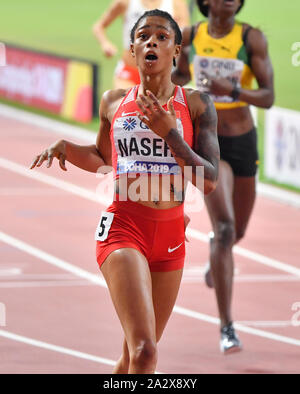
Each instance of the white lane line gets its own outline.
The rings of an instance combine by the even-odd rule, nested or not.
[[[0,167],[5,169],[30,178],[58,188],[89,200],[95,202],[108,206],[111,202],[109,198],[96,193],[68,182],[60,180],[49,175],[46,175],[40,172],[31,170],[24,166],[0,157]],[[274,259],[238,246],[234,246],[233,250],[235,254],[240,255],[256,262],[300,277],[300,269],[294,266]],[[186,231],[188,237],[194,238],[203,242],[208,243],[208,235],[197,230],[188,227]]]
[[[300,276],[289,275],[279,274],[241,274],[240,269],[234,268],[234,281],[238,283],[251,282],[259,283],[258,282],[264,283],[267,282],[300,282]],[[204,276],[206,265],[195,265],[197,264],[192,265],[190,260],[186,265],[183,274],[182,281],[189,283],[199,283],[204,281]]]
[[[17,269],[13,269],[17,272],[11,271],[13,272],[7,271],[5,269],[3,276],[6,278],[0,278],[0,282],[3,281],[9,280],[28,281],[41,281],[45,280],[50,281],[67,281],[67,280],[71,281],[75,279],[79,279],[74,275],[69,273],[56,273],[52,274],[50,273],[45,274],[39,273],[35,274],[29,273],[21,273],[20,269],[18,273]],[[16,277],[12,277],[12,275],[17,275],[15,274],[19,275]]]
[[[298,346],[300,346],[300,340],[280,335],[275,334],[267,331],[253,328],[234,322],[234,327],[239,331],[249,334],[288,344]],[[186,308],[175,306],[173,311],[182,315],[217,325],[221,324],[220,323],[219,319],[202,313],[196,312]]]
[[[247,249],[238,246],[234,246],[233,250],[235,254],[245,257],[250,260],[252,260],[263,265],[269,266],[269,267],[289,273],[300,277],[300,269],[292,265],[285,263],[279,261],[272,258],[270,258],[259,253],[253,252]],[[192,237],[198,240],[207,243],[209,242],[208,235],[199,231],[188,227],[186,231],[187,237]]]
[[[234,282],[237,283],[262,283],[287,282],[298,282],[300,281],[300,277],[296,276],[288,275],[239,275],[234,277]],[[183,276],[182,281],[186,283],[201,283],[204,281],[204,277],[199,275],[193,275],[189,274],[187,275],[183,274]]]
[[[41,281],[43,282],[36,281],[20,282],[18,281],[0,282],[0,288],[11,288],[9,289],[18,288],[36,288],[57,287],[64,287],[85,286],[92,286],[93,284],[85,280],[75,280],[71,281]]]
[[[99,276],[82,269],[74,265],[56,257],[39,249],[34,247],[29,244],[19,240],[4,233],[0,231],[0,241],[1,241],[29,254],[50,264],[73,274],[79,277],[83,278],[101,286],[107,287],[106,283],[104,279],[100,277],[100,271]]]
[[[9,188],[1,188],[0,191],[0,195],[5,196],[25,196],[23,197],[30,196],[52,196],[63,195],[64,191],[51,188],[47,188],[43,187],[43,188],[18,187],[13,187]]]
[[[55,120],[23,110],[14,108],[4,104],[0,104],[0,115],[21,122],[39,127],[42,132],[49,133],[49,132],[73,138],[77,138],[88,143],[94,143],[96,138],[96,133],[82,127],[70,125],[60,121]],[[300,208],[300,194],[282,189],[274,186],[257,182],[257,193],[267,198],[286,204],[291,205],[297,208]]]
[[[0,277],[5,276],[9,276],[13,275],[14,276],[16,275],[20,275],[22,271],[20,268],[15,268],[17,267],[8,268],[8,267],[6,268],[1,268],[0,271]]]
[[[266,327],[282,327],[293,326],[292,321],[293,320],[289,320],[287,321],[236,321],[235,323],[249,326]]]
[[[115,365],[115,361],[109,359],[96,356],[90,354],[59,346],[48,343],[31,338],[23,336],[1,329],[0,332],[0,336],[8,339],[27,344],[33,346],[53,351],[71,356],[91,361],[102,364],[113,366]]]
[[[95,285],[89,281],[85,279],[78,279],[78,277],[73,274],[68,273],[62,274],[24,274],[18,273],[17,278],[15,273],[10,272],[12,271],[3,270],[2,276],[0,271],[0,288],[18,288],[51,287],[90,286]]]
[[[7,243],[11,246],[33,255],[38,258],[69,272],[73,273],[80,277],[88,280],[103,287],[107,287],[106,282],[94,274],[79,268],[71,264],[46,253],[41,250],[2,232],[0,232],[0,241]],[[235,324],[236,329],[252,335],[258,336],[276,341],[298,346],[300,346],[300,340],[280,335],[275,334],[265,331],[256,329],[239,324]],[[173,311],[181,315],[210,323],[219,325],[219,319],[215,317],[208,315],[175,305]]]
[[[76,126],[75,126],[42,116],[18,109],[0,103],[0,115],[17,121],[36,126],[42,129],[41,131],[50,132],[67,136],[80,139],[90,143],[95,143],[96,137],[96,133],[86,129]]]
[[[65,191],[87,199],[91,201],[100,203],[108,206],[112,202],[107,198],[102,197],[104,196],[99,196],[94,192],[76,185],[45,174],[37,171],[30,170],[26,167],[6,159],[0,157],[0,167],[5,169],[27,177],[44,183]]]
[[[300,194],[295,192],[288,191],[271,185],[261,183],[257,183],[257,192],[259,195],[269,199],[280,203],[284,203],[288,205],[290,205],[296,208],[300,208]]]

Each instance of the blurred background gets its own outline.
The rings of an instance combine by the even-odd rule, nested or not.
[[[300,86],[300,26],[299,22],[300,4],[299,0],[291,0],[283,2],[279,0],[246,0],[245,5],[237,18],[261,29],[268,39],[270,56],[273,64],[275,77],[275,108],[281,108],[277,112],[258,110],[257,118],[258,122],[260,161],[260,170],[259,177],[261,181],[272,183],[294,191],[300,192],[300,117],[298,112],[300,108],[299,90]],[[80,0],[53,0],[49,1],[31,0],[2,0],[0,10],[0,41],[14,45],[68,57],[84,59],[98,65],[97,74],[97,106],[104,91],[111,88],[114,70],[122,48],[122,18],[117,18],[107,30],[108,37],[119,48],[119,53],[111,58],[106,58],[92,32],[93,25],[110,5],[111,0],[88,0],[84,2]],[[66,121],[59,116],[24,105],[2,97],[0,102]],[[193,0],[186,0],[189,5],[192,23],[203,19]],[[93,116],[88,122],[84,123],[84,127],[97,132],[99,123],[97,116]],[[281,111],[282,108],[294,111]],[[74,124],[79,122],[69,121]],[[269,152],[269,160],[266,152]],[[270,131],[266,131],[268,126]]]

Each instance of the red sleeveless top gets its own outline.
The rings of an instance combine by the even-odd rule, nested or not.
[[[110,135],[112,150],[112,161],[115,177],[118,178],[120,174],[130,173],[141,174],[145,174],[149,173],[158,175],[178,173],[178,164],[172,155],[167,143],[159,136],[151,130],[138,118],[137,113],[141,112],[135,101],[137,96],[139,84],[131,88],[119,106],[115,114],[111,124]],[[176,112],[177,122],[177,129],[189,146],[192,147],[193,143],[193,126],[188,107],[184,89],[177,85],[175,88],[173,105]],[[167,109],[166,104],[162,108]]]

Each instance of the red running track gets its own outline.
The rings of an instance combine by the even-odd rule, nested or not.
[[[99,180],[92,174],[84,172],[67,163],[68,172],[62,172],[56,163],[50,170],[42,168],[30,172],[26,170],[34,156],[61,136],[45,129],[0,115],[0,177],[1,181],[0,228],[0,373],[111,373],[113,363],[120,355],[122,331],[95,259],[94,231],[104,205],[93,200]],[[176,306],[159,345],[158,371],[165,373],[300,373],[300,318],[296,315],[300,308],[300,251],[299,234],[300,210],[259,196],[246,236],[235,252],[236,270],[233,307],[236,325],[244,346],[242,353],[224,356],[219,352],[219,333],[215,295],[203,284],[202,272],[209,252],[205,237],[211,227],[205,209],[192,215],[184,276]],[[82,187],[76,194],[70,189],[70,183]],[[30,178],[34,172],[39,179]],[[62,186],[56,180],[66,181]],[[87,189],[91,194],[83,195]]]

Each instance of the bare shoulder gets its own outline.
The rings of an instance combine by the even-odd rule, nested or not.
[[[204,114],[211,118],[211,121],[217,120],[217,116],[214,104],[212,100],[208,94],[199,91],[194,89],[188,88],[184,88],[186,94],[187,102],[192,120],[194,121],[198,119]]]
[[[104,92],[100,103],[99,112],[100,118],[106,118],[110,121],[113,117],[114,114],[122,100],[126,95],[128,93],[129,89],[112,89]]]
[[[126,95],[129,90],[130,89],[111,89],[104,92],[102,98],[105,102],[110,103],[112,103],[118,100]]]
[[[243,23],[243,33],[244,33],[248,30],[247,40],[248,44],[249,45],[252,52],[258,51],[262,51],[266,50],[268,43],[267,44],[267,39],[264,33],[258,28],[256,28],[247,23]]]

